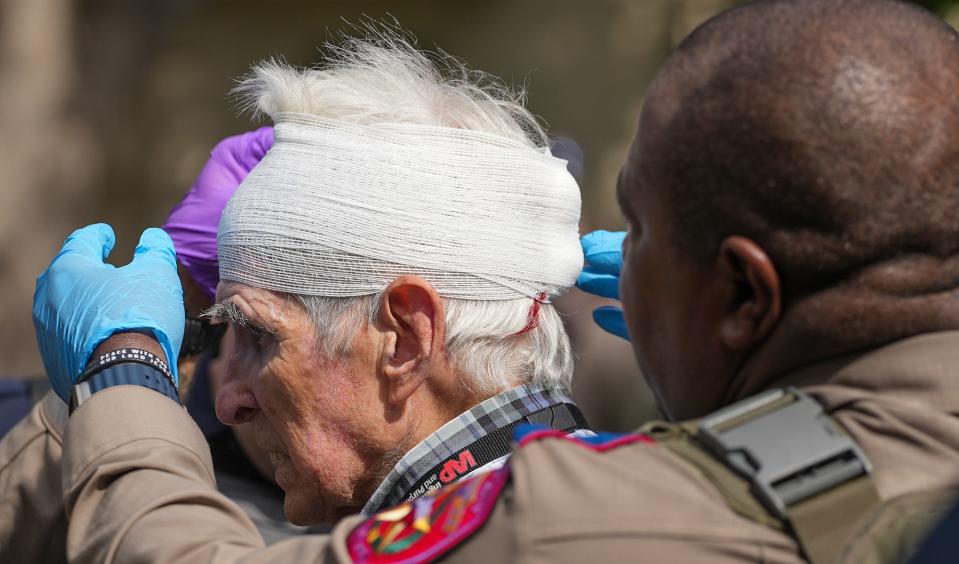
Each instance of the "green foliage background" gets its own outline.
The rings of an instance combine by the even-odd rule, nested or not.
[[[941,15],[946,15],[949,10],[954,7],[959,6],[959,0],[912,0],[912,3],[920,5],[938,13]]]

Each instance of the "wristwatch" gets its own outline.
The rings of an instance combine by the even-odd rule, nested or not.
[[[164,395],[180,404],[180,400],[177,389],[164,372],[152,365],[140,362],[123,362],[108,366],[97,371],[73,387],[70,398],[70,413],[97,392],[110,387],[122,385],[138,385],[151,389]]]

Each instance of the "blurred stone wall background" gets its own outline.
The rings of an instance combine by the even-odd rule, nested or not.
[[[321,42],[364,16],[374,19],[394,18],[416,35],[422,48],[439,47],[511,83],[528,86],[530,107],[547,122],[552,134],[573,137],[585,152],[583,232],[623,225],[613,197],[616,175],[631,138],[645,88],[670,48],[699,23],[732,4],[733,0],[325,0],[231,0],[0,0],[0,289],[0,376],[41,376],[42,370],[33,336],[30,308],[34,281],[72,229],[100,220],[113,224],[119,237],[112,262],[126,263],[141,228],[158,224],[189,187],[217,139],[254,127],[247,116],[238,115],[228,91],[254,60],[281,55],[294,64],[316,61]],[[574,290],[560,300],[578,353],[575,395],[596,427],[628,430],[656,414],[626,343],[601,333],[591,322],[590,311],[603,302]],[[925,3],[953,18],[957,16],[950,0],[929,0]]]

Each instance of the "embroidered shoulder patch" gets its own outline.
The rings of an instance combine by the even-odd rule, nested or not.
[[[546,439],[554,439],[563,440],[574,443],[598,452],[604,452],[622,446],[636,443],[655,444],[655,440],[650,435],[631,433],[627,434],[611,433],[598,433],[592,436],[575,436],[543,426],[535,425],[520,425],[514,431],[513,440],[517,448],[521,448],[533,442]]]
[[[441,556],[470,536],[486,522],[496,503],[499,494],[509,477],[509,466],[467,478],[422,497],[381,512],[363,522],[349,533],[346,546],[353,561],[382,564],[430,562]]]

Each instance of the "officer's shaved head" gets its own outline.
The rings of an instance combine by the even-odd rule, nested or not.
[[[764,249],[779,275],[783,318],[793,317],[793,333],[847,343],[837,349],[867,346],[928,330],[959,327],[955,290],[959,280],[959,35],[939,18],[912,5],[890,0],[765,0],[733,9],[704,24],[683,41],[657,76],[644,105],[637,137],[620,180],[619,195],[625,211],[651,205],[643,194],[655,193],[668,220],[669,241],[681,252],[704,263],[714,260],[727,237],[740,234]],[[823,323],[836,335],[822,333]]]
[[[659,182],[669,191],[684,245],[698,253],[712,252],[723,236],[737,232],[754,238],[773,255],[792,295],[842,280],[870,265],[915,254],[945,259],[959,252],[959,44],[956,33],[939,19],[911,5],[885,0],[778,0],[733,10],[701,27],[681,44],[652,91],[643,117],[649,141],[662,148]],[[956,278],[942,281],[954,286]]]

